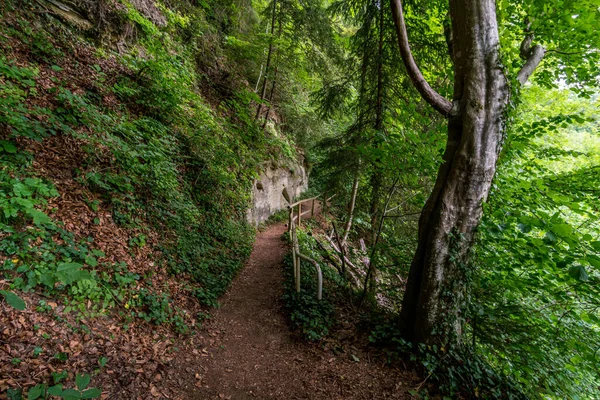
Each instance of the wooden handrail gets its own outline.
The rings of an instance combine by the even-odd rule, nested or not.
[[[311,198],[300,200],[294,203],[289,205],[288,208],[292,208],[302,203],[310,201],[315,200],[323,195],[319,195]]]
[[[301,253],[299,248],[299,244],[296,232],[296,228],[292,218],[291,240],[292,238],[292,254],[294,271],[295,285],[296,292],[300,292],[301,274],[300,267],[301,269],[301,264],[300,259],[307,261],[314,265],[317,273],[317,300],[322,300],[322,296],[323,278],[322,271],[318,263],[313,259]]]
[[[296,231],[296,220],[300,226],[302,216],[309,213],[314,217],[315,207],[315,201],[323,195],[321,194],[311,198],[300,200],[288,206],[289,212],[289,230],[292,243],[292,255],[294,272],[295,286],[296,292],[300,292],[301,274],[301,260],[305,260],[314,265],[317,273],[317,299],[322,300],[322,295],[323,277],[321,268],[317,261],[305,255],[300,252],[299,244]],[[301,208],[303,203],[310,202],[312,201],[311,209],[303,212]],[[298,206],[298,213],[294,216],[294,207]],[[328,201],[335,196],[335,195],[326,200]]]

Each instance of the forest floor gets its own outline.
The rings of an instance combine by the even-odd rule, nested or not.
[[[33,293],[22,293],[30,308],[21,312],[3,304],[0,310],[0,398],[4,400],[8,388],[28,389],[41,382],[51,383],[51,374],[67,371],[72,382],[74,372],[92,374],[92,386],[102,389],[102,400],[145,399],[391,399],[411,398],[409,392],[423,385],[423,378],[408,365],[389,366],[382,351],[370,346],[366,333],[357,334],[354,314],[340,315],[338,326],[321,342],[309,343],[293,330],[282,301],[284,273],[282,260],[289,249],[282,236],[287,228],[283,223],[276,223],[258,233],[252,254],[226,294],[220,300],[221,307],[192,335],[177,335],[166,326],[157,326],[139,319],[125,320],[115,312],[100,318],[77,319],[76,313],[66,313],[62,304]],[[126,242],[121,231],[113,230],[115,241]],[[187,302],[184,291],[174,299],[181,303]]]
[[[292,332],[280,300],[283,288],[282,261],[288,249],[281,237],[287,228],[283,223],[270,226],[258,234],[253,251],[244,269],[235,280],[229,291],[221,300],[221,307],[206,326],[204,331],[189,342],[188,348],[182,350],[172,364],[174,368],[166,377],[170,385],[178,386],[185,399],[395,399],[410,398],[408,391],[419,385],[420,379],[415,373],[386,365],[383,357],[372,350],[355,343],[345,347],[353,349],[348,352],[335,352],[322,345],[307,343]]]

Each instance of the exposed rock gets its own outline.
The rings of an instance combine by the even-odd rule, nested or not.
[[[39,4],[69,24],[83,30],[88,30],[101,25],[106,25],[119,24],[119,18],[117,18],[115,13],[118,8],[122,11],[126,9],[124,5],[113,2],[110,0],[38,0]],[[129,3],[143,16],[158,26],[163,27],[167,25],[167,19],[157,6],[154,0],[130,0]],[[104,29],[109,28],[120,30],[120,26],[112,26],[108,27],[104,26]]]
[[[66,22],[82,30],[88,30],[93,27],[93,23],[84,15],[85,11],[80,8],[75,2],[66,0],[61,1],[55,0],[39,0],[40,4],[47,8],[49,12],[53,13]]]
[[[285,167],[275,167],[269,166],[262,172],[252,188],[252,206],[247,213],[247,221],[255,226],[265,221],[272,215],[279,210],[286,209],[289,204],[281,193],[285,187],[290,195],[293,199],[303,193],[308,187],[308,177],[305,169],[299,162]]]
[[[167,20],[166,18],[156,5],[155,1],[151,0],[129,0],[132,6],[145,17],[151,21],[158,26],[163,27],[167,25]]]

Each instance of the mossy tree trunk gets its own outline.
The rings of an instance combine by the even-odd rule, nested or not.
[[[433,190],[422,212],[419,223],[418,246],[412,262],[401,312],[401,328],[404,338],[415,343],[440,344],[460,342],[463,318],[463,307],[467,294],[468,256],[476,230],[482,215],[482,205],[488,195],[496,169],[504,132],[504,113],[509,102],[509,85],[499,61],[499,36],[495,0],[450,0],[450,13],[452,25],[452,57],[454,64],[454,95],[451,103],[432,89],[420,73],[410,51],[400,0],[391,0],[402,56],[411,80],[426,101],[448,118],[448,133],[446,149]]]

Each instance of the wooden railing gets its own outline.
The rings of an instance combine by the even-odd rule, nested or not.
[[[322,271],[318,262],[300,252],[299,244],[296,231],[297,226],[301,226],[302,216],[309,213],[312,218],[315,213],[316,200],[322,196],[320,195],[314,197],[298,201],[289,205],[289,215],[288,230],[290,234],[290,238],[292,243],[292,253],[295,284],[296,292],[300,292],[301,272],[301,260],[309,261],[315,267],[317,274],[317,299],[322,300],[322,290],[323,282]],[[311,204],[310,210],[302,212],[302,205],[310,202]],[[323,201],[323,209],[326,210],[327,204],[335,195],[327,198]],[[298,211],[294,213],[296,206]]]
[[[311,198],[298,201],[288,206],[289,210],[289,220],[288,231],[292,231],[292,222],[297,222],[298,226],[302,225],[301,224],[301,220],[303,215],[310,213],[312,218],[314,216],[315,204],[316,201],[321,195]],[[312,202],[310,210],[302,212],[302,204]],[[295,217],[294,215],[294,208],[297,207],[298,211]]]

